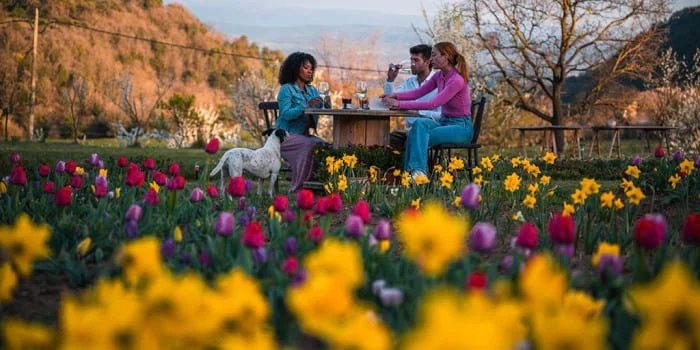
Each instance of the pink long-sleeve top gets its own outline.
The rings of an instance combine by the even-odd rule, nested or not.
[[[399,109],[429,110],[437,107],[441,107],[442,115],[446,117],[456,117],[467,116],[471,114],[471,98],[469,85],[453,66],[447,75],[442,72],[435,74],[418,88],[410,91],[395,93],[396,97],[399,101]],[[435,89],[436,87],[438,92],[434,99],[425,101],[414,101],[419,98]]]

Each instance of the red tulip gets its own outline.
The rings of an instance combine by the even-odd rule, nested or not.
[[[184,189],[186,183],[184,177],[179,175],[174,177],[167,181],[167,186],[168,190],[180,190]]]
[[[635,222],[634,235],[636,243],[641,247],[649,250],[653,250],[659,247],[665,238],[667,226],[664,217],[658,214],[654,215],[646,215]]]
[[[43,192],[48,194],[52,194],[55,193],[55,183],[52,181],[48,181],[44,184],[43,188]]]
[[[342,197],[337,193],[332,193],[328,198],[328,204],[327,208],[328,212],[335,213],[339,213],[342,209],[343,202],[342,201]]]
[[[68,174],[73,175],[77,167],[77,163],[75,161],[71,160],[72,161],[68,161],[65,165],[65,170]]]
[[[522,224],[516,237],[516,244],[520,247],[530,249],[534,249],[537,247],[538,241],[539,232],[536,226],[530,222],[526,222]]]
[[[297,206],[300,208],[306,210],[312,209],[314,204],[314,196],[313,192],[307,189],[301,189],[301,190],[297,192],[297,198],[296,196]]]
[[[212,138],[206,146],[205,148],[205,152],[209,154],[215,154],[218,152],[220,145],[218,138]]]
[[[243,242],[248,248],[255,249],[259,248],[263,246],[265,242],[265,236],[261,226],[257,221],[253,221],[246,225],[243,236]]]
[[[292,276],[296,274],[298,270],[299,264],[298,259],[293,256],[289,256],[283,263],[282,268],[283,272],[289,276]]]
[[[155,161],[153,158],[148,158],[144,160],[143,165],[145,169],[150,170],[154,170],[156,166]]]
[[[155,170],[153,174],[153,181],[155,181],[159,186],[163,186],[166,185],[167,181],[167,177],[165,173]]]
[[[81,188],[83,184],[83,180],[81,176],[76,175],[71,178],[70,186],[73,187],[71,188],[77,189]]]
[[[308,231],[308,236],[310,240],[317,244],[320,244],[323,239],[323,232],[320,226],[319,225],[315,225]]]
[[[468,277],[465,285],[466,289],[473,290],[483,290],[486,288],[488,281],[486,274],[479,272],[472,272]]]
[[[328,209],[328,198],[326,197],[319,197],[315,205],[315,213],[320,215],[324,215],[327,213]]]
[[[107,182],[101,181],[100,182],[96,182],[95,186],[95,190],[94,194],[96,198],[101,198],[106,196],[108,192],[108,187],[106,183]]]
[[[273,206],[276,211],[281,213],[286,211],[288,208],[288,198],[285,196],[281,195],[277,195],[273,200]]]
[[[127,172],[126,181],[125,182],[127,186],[138,187],[142,186],[145,182],[145,173],[140,170],[137,164],[133,164],[129,166]]]
[[[683,228],[682,235],[685,242],[689,244],[700,244],[700,213],[692,213],[687,216]]]
[[[159,204],[160,200],[158,193],[154,188],[149,188],[145,195],[144,199],[144,203],[148,205],[155,206]]]
[[[12,170],[10,176],[10,183],[20,186],[25,186],[27,182],[27,177],[26,172],[23,166],[19,165],[15,165]]]
[[[212,198],[218,198],[218,190],[216,186],[209,184],[207,187],[207,194]]]
[[[55,196],[55,200],[57,205],[61,207],[64,207],[70,205],[72,200],[72,190],[70,186],[65,186],[60,189],[57,192]]]
[[[352,214],[359,216],[362,220],[365,225],[369,224],[371,220],[371,216],[369,203],[364,200],[361,200],[357,202],[352,210]]]
[[[179,175],[180,173],[180,165],[177,163],[171,163],[169,166],[168,173],[169,171],[169,175],[174,176]]]
[[[308,224],[313,223],[313,217],[314,213],[312,211],[308,211],[308,210],[304,212],[302,217],[302,221],[304,224]]]
[[[50,167],[48,164],[44,163],[42,163],[39,167],[38,169],[39,173],[40,176],[44,178],[48,177],[50,173]]]
[[[242,176],[238,176],[230,179],[228,186],[227,191],[231,196],[236,197],[241,197],[245,195],[245,180]]]
[[[129,163],[127,158],[124,156],[120,156],[117,162],[117,166],[121,168],[123,168],[127,167]]]
[[[654,154],[656,158],[664,158],[665,154],[665,151],[663,147],[661,146],[659,146],[655,149]]]
[[[10,161],[14,164],[16,164],[20,162],[21,161],[21,157],[19,153],[17,152],[12,152],[10,155]]]
[[[576,228],[574,220],[572,216],[568,215],[564,217],[561,213],[557,213],[551,217],[548,226],[548,231],[550,235],[552,242],[559,244],[571,244],[574,242],[576,235]]]

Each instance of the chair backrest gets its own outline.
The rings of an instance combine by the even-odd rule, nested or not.
[[[473,136],[471,142],[473,144],[477,144],[479,136],[483,118],[485,113],[486,107],[487,102],[485,97],[481,97],[481,98],[478,102],[472,103],[471,108],[471,112],[473,124]]]
[[[277,119],[279,115],[279,106],[277,101],[268,101],[264,102],[259,102],[258,107],[263,113],[267,129],[274,128]]]

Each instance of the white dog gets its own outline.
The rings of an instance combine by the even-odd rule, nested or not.
[[[209,176],[212,177],[221,172],[220,188],[223,190],[225,173],[225,165],[228,165],[228,175],[231,177],[242,176],[244,170],[259,178],[260,182],[257,191],[260,196],[262,189],[262,180],[269,177],[270,181],[268,193],[273,196],[274,185],[278,177],[282,162],[280,150],[280,145],[288,135],[288,132],[282,129],[268,129],[263,134],[268,137],[263,147],[255,150],[244,148],[233,148],[224,153],[224,154],[216,166],[211,172]]]

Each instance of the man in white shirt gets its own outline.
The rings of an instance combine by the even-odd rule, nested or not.
[[[423,44],[414,46],[409,49],[411,65],[411,72],[413,75],[405,80],[400,86],[394,88],[394,81],[398,75],[399,69],[392,65],[387,72],[387,80],[384,86],[384,94],[388,95],[394,92],[408,91],[416,89],[425,81],[432,76],[432,65],[430,60],[432,47],[428,45]],[[440,106],[432,110],[419,111],[419,116],[405,118],[406,126],[406,131],[393,131],[390,135],[390,144],[393,149],[403,150],[405,145],[406,135],[417,118],[424,117],[432,118],[437,121],[441,116]],[[418,99],[420,101],[433,99],[437,93],[437,88],[433,91]]]

